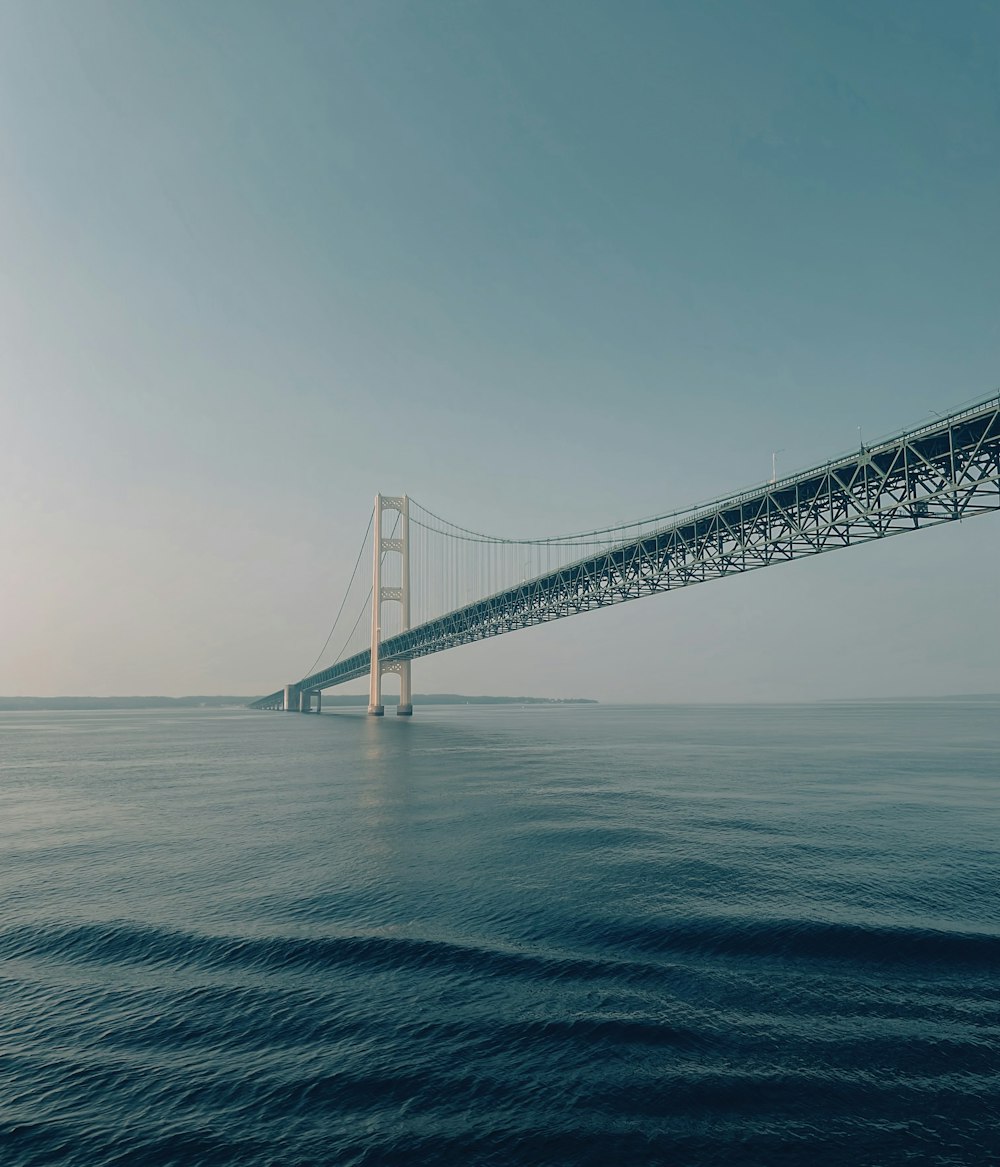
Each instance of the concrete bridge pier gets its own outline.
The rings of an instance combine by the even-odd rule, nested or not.
[[[400,682],[400,692],[399,703],[396,711],[398,716],[412,716],[413,712],[411,688],[411,661],[400,662],[399,672]]]
[[[318,690],[312,690],[304,689],[300,683],[288,683],[284,687],[283,711],[304,713],[321,712],[322,704],[322,692]],[[313,698],[315,698],[315,711],[313,707]]]

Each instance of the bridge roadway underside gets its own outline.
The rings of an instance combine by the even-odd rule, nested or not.
[[[725,500],[660,529],[461,608],[380,643],[380,658],[385,663],[414,659],[487,638],[629,600],[942,523],[1000,510],[1000,397],[829,464]],[[368,675],[371,653],[366,650],[299,681],[297,688],[307,695]],[[282,709],[284,689],[252,702],[251,709]]]

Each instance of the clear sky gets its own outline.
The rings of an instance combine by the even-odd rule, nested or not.
[[[507,536],[538,536],[661,512],[765,480],[777,449],[779,473],[801,468],[882,435],[991,394],[1000,383],[1000,11],[997,0],[568,0],[276,2],[0,0],[0,694],[263,693],[303,674],[330,628],[377,490],[409,494],[458,523]],[[1000,518],[988,517],[579,617],[416,663],[414,690],[583,695],[608,700],[736,700],[1000,691]]]

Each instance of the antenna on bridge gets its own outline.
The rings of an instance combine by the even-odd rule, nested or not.
[[[409,515],[409,496],[384,496],[378,493],[375,499],[373,544],[372,629],[370,663],[370,694],[368,714],[381,717],[384,713],[381,690],[381,679],[384,673],[397,673],[400,678],[400,692],[397,715],[412,716],[411,662],[407,660],[383,664],[379,655],[381,636],[381,606],[383,601],[400,602],[402,631],[410,629]],[[381,582],[383,554],[394,551],[402,556],[401,583],[399,587],[384,587]],[[383,538],[382,533],[382,515],[384,510],[394,510],[400,514],[400,537]]]

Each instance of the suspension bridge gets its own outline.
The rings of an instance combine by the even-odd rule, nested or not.
[[[383,715],[382,679],[387,673],[399,676],[398,715],[412,714],[411,662],[417,658],[583,612],[788,561],[1000,510],[1000,395],[828,463],[689,511],[665,514],[614,527],[536,539],[509,539],[487,535],[449,522],[407,496],[377,495],[354,571],[326,644],[305,677],[251,703],[250,708],[302,712],[320,711],[323,690],[368,676],[370,715]],[[344,638],[333,664],[313,672],[339,634]],[[354,611],[353,627],[343,633]],[[361,567],[371,562],[370,577]]]

